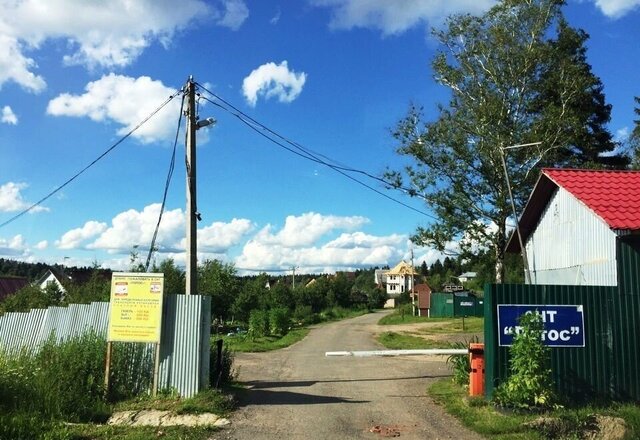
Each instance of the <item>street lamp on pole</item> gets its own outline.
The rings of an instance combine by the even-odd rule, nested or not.
[[[196,131],[201,128],[214,124],[216,122],[214,118],[208,118],[199,121],[196,113],[195,92],[197,87],[191,75],[186,85],[187,105],[186,115],[187,119],[186,140],[186,257],[186,285],[185,294],[189,295],[197,293],[197,221],[201,220],[201,216],[197,209],[196,164]]]
[[[525,284],[531,284],[531,279],[529,269],[528,261],[522,238],[521,232],[519,226],[518,216],[516,210],[506,163],[505,156],[506,155],[505,150],[521,148],[531,146],[539,145],[543,142],[534,142],[532,143],[521,144],[504,147],[500,147],[501,154],[500,155],[505,178],[515,223],[516,233],[518,238],[521,251],[521,255],[523,260],[525,280]]]

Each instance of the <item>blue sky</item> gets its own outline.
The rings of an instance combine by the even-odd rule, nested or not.
[[[495,3],[489,0],[300,0],[296,1],[202,0],[112,0],[104,3],[79,0],[0,0],[0,171],[0,224],[54,190],[100,155],[193,76],[197,82],[273,130],[337,162],[376,174],[403,162],[395,153],[390,130],[413,102],[424,106],[428,117],[434,117],[436,105],[447,101],[446,90],[434,83],[429,66],[437,47],[428,32],[450,13],[481,13]],[[198,131],[199,260],[216,258],[235,263],[242,272],[299,267],[298,272],[326,272],[395,263],[410,256],[408,236],[430,218],[383,197],[324,166],[300,158],[261,137],[224,110],[200,100],[199,116],[217,118],[215,127]],[[0,229],[0,257],[81,266],[96,261],[107,268],[126,269],[134,245],[145,255],[157,220],[179,114],[178,97],[107,156],[37,208]],[[633,97],[639,95],[640,31],[640,0],[569,0],[564,12],[570,23],[589,32],[588,59],[604,84],[607,101],[614,106],[610,130],[622,140],[633,126]],[[184,138],[180,133],[176,166],[159,235],[157,259],[172,258],[184,264],[185,198]],[[427,212],[429,208],[360,175],[363,182],[416,209]],[[439,255],[431,249],[417,248],[414,259],[432,262]]]

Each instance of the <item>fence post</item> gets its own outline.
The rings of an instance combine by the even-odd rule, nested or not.
[[[219,385],[222,373],[223,341],[221,338],[216,341],[216,353],[217,353],[215,370],[214,374],[215,380],[215,389],[219,388]]]

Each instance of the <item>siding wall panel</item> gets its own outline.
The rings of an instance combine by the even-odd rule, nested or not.
[[[593,285],[612,286],[617,284],[615,234],[606,223],[563,188],[559,188],[554,194],[544,210],[536,228],[527,241],[525,246],[534,284]]]

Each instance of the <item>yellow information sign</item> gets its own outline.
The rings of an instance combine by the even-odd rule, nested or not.
[[[108,331],[108,341],[160,343],[164,274],[160,273],[113,273],[111,285],[110,313]]]

